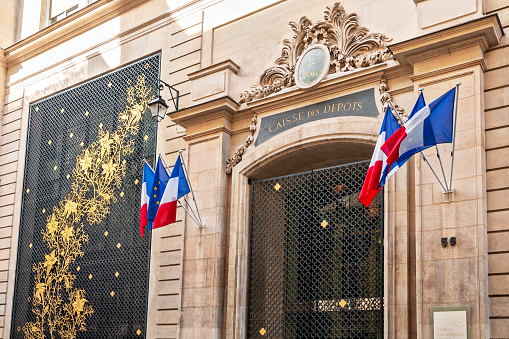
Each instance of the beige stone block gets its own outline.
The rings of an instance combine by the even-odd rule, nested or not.
[[[485,100],[485,109],[489,109],[500,108],[498,107],[509,105],[509,87],[504,87],[485,92],[484,98]]]
[[[505,0],[487,0],[485,3],[486,7],[486,11],[489,12],[495,11],[504,7],[507,7],[507,1]]]
[[[490,317],[508,317],[509,315],[509,297],[507,296],[497,297],[493,297],[493,296],[489,298],[490,306]]]
[[[12,172],[14,173],[9,173],[4,175],[0,175],[0,186],[7,184],[14,183],[16,182],[17,174],[16,172]]]
[[[501,191],[497,191],[487,192],[487,207],[488,211],[490,211],[509,208],[508,207],[509,203],[508,197],[509,191],[507,190],[499,190]]]
[[[505,68],[494,69],[496,70],[487,71],[484,75],[484,90],[488,90],[500,87],[509,85],[509,67],[503,67]]]
[[[0,238],[10,238],[12,235],[12,227],[4,227],[0,228]]]
[[[4,216],[11,215],[14,213],[14,205],[10,205],[6,206],[0,207],[0,216]]]
[[[493,253],[488,255],[488,273],[491,274],[495,273],[498,274],[504,273],[505,274],[509,274],[509,253]],[[508,281],[509,283],[509,279],[508,277]]]
[[[503,107],[501,108],[492,110],[485,112],[486,122],[486,129],[490,129],[497,128],[509,125],[509,107]]]
[[[0,239],[0,249],[7,249],[11,247],[11,238],[2,238],[4,239]]]
[[[2,136],[0,140],[1,141],[0,143],[1,145],[5,145],[19,140],[19,137],[20,131],[14,131],[3,135]]]
[[[10,272],[6,271],[1,271],[0,274],[0,282],[7,282],[8,277],[8,273]],[[1,301],[0,303],[1,305]]]
[[[4,144],[1,146],[0,147],[0,155],[11,153],[11,152],[16,151],[19,149],[19,144],[20,144],[19,140],[18,140]]]
[[[13,163],[5,164],[0,165],[0,175],[3,175],[11,173],[15,173],[17,170],[17,162]]]
[[[478,292],[476,287],[477,277],[476,271],[475,258],[462,258],[460,259],[453,259],[439,260],[435,262],[436,276],[435,274],[436,284],[436,299],[443,303],[451,302],[452,303],[458,303],[472,301],[476,299]]]
[[[198,236],[186,237],[186,248],[185,259],[188,260],[214,258],[219,256],[220,250],[218,235],[217,234]]]
[[[206,261],[198,259],[199,260],[186,260],[184,263],[184,277],[183,277],[186,288],[201,288],[206,286],[207,275],[206,268]]]
[[[181,240],[180,236],[174,236],[176,237],[171,237],[160,239],[158,248],[162,251],[171,251],[180,250],[181,248]]]
[[[486,152],[486,164],[487,170],[499,168],[504,167],[508,167],[509,165],[509,148],[500,148],[502,149],[497,149],[491,150]]]
[[[2,119],[4,125],[6,125],[12,123],[21,123],[21,110],[17,111],[15,111],[8,114],[5,114]]]
[[[184,81],[174,86],[179,92],[179,94],[184,95],[189,95],[191,92],[191,82],[189,81]],[[181,130],[183,128],[178,125],[177,130],[179,130],[179,127],[180,127]],[[180,133],[181,136],[184,133]],[[179,101],[179,105],[180,107],[180,103]]]
[[[485,55],[485,60],[489,70],[490,69],[505,66],[509,64],[509,53],[507,52],[509,48],[509,46],[505,46],[505,47],[486,52]]]
[[[12,184],[8,184],[0,186],[0,196],[3,196],[10,195],[14,194],[16,188],[16,184],[14,183],[10,183]]]
[[[193,307],[208,307],[215,306],[214,298],[216,287],[201,287],[199,288],[184,288],[183,293],[182,308]]]
[[[181,32],[184,32],[185,35],[189,34],[189,29],[197,25],[202,23],[203,15],[202,11],[195,11],[197,12],[192,12],[186,15],[171,23],[169,30],[172,36],[175,36]]]
[[[176,338],[177,336],[177,325],[157,325],[156,328],[156,338]]]
[[[507,221],[509,220],[509,212],[508,210],[504,210],[502,211],[497,211],[489,212],[487,215],[487,224],[488,232],[504,230],[509,230],[509,225]]]
[[[500,147],[503,147],[509,145],[509,127],[506,127],[497,129],[494,130],[486,131],[486,148],[489,149]]]
[[[496,252],[509,251],[509,232],[498,232],[496,233],[489,233],[488,236],[488,252]]]
[[[502,169],[494,170],[486,172],[486,181],[487,189],[489,190],[507,188],[509,187],[509,170],[508,168],[504,168]]]
[[[171,252],[165,252],[159,253],[159,259],[158,261],[160,266],[177,265],[179,265],[180,261],[180,259],[181,251],[173,251]],[[1,228],[0,231],[1,233]]]
[[[0,293],[6,293],[7,291],[7,283],[5,282],[1,282],[0,285]]]
[[[491,338],[507,338],[507,336],[509,332],[509,319],[490,319],[490,334]]]
[[[165,266],[161,267],[161,266],[156,269],[156,272],[158,280],[172,280],[179,279],[181,270],[180,265],[173,265],[171,266]]]
[[[12,226],[12,216],[2,216],[4,217],[0,217],[0,227],[5,227]]]
[[[179,237],[181,236],[182,228],[182,224],[181,219],[183,215],[183,210],[181,206],[178,206],[177,209],[176,222],[168,225],[159,229],[157,229],[157,235],[162,238],[175,237]]]
[[[9,133],[18,132],[17,134],[15,133],[19,139],[19,132],[21,128],[21,119],[19,119],[14,121],[3,125],[2,128],[2,134],[3,136]]]
[[[0,163],[5,164],[17,161],[18,159],[18,151],[16,151],[4,155],[0,155]]]
[[[443,22],[469,14],[475,13],[477,9],[477,2],[474,0],[463,0],[461,6],[459,6],[454,2],[449,2],[445,3],[439,0],[430,0],[417,3],[419,16],[421,21],[421,27],[424,28]]]
[[[4,195],[0,196],[0,207],[6,206],[9,205],[13,205],[15,200],[15,194],[6,194],[8,195]]]
[[[495,276],[490,276],[488,277],[489,283],[489,288],[490,296],[501,295],[509,295],[509,291],[508,276],[506,275],[493,275]]]
[[[200,63],[201,55],[201,50],[198,50],[187,54],[176,57],[170,61],[170,63],[168,69],[169,72],[174,72],[179,70],[185,68],[189,67],[198,63]],[[188,91],[182,91],[181,93],[189,93],[189,89]],[[181,90],[180,88],[179,91]]]
[[[168,295],[172,294],[175,295],[179,293],[180,285],[180,280],[169,280],[165,281],[157,281],[156,286],[156,293],[158,296],[161,295]]]
[[[174,325],[178,323],[179,315],[179,311],[177,310],[158,310],[155,316],[157,325],[174,324]]]
[[[157,297],[156,304],[156,309],[159,310],[174,310],[178,309],[178,305],[180,297],[179,295],[161,295]]]
[[[497,12],[498,15],[501,23],[503,27],[505,27],[509,25],[509,7],[506,7],[498,11]]]
[[[200,69],[200,67],[199,63],[192,65],[183,69],[177,70],[169,73],[169,76],[173,84],[174,83],[181,83],[188,80],[188,74],[192,73]],[[181,96],[179,99],[179,109],[180,107],[180,101],[182,98]],[[182,107],[187,107],[184,105],[182,105]]]
[[[0,260],[0,270],[8,270],[9,268],[9,260],[7,259],[3,259],[5,260]]]

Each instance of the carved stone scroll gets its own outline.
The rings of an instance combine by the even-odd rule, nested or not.
[[[383,76],[380,80],[379,89],[380,95],[380,99],[383,106],[383,112],[385,113],[389,104],[388,100],[393,98],[389,92],[389,88],[387,82],[387,81]],[[399,114],[403,121],[407,121],[407,117],[404,112],[404,109],[399,107],[398,105],[393,102],[395,109],[396,107],[397,113],[392,110],[391,111],[391,112],[397,120],[398,124],[402,125],[401,121],[400,120],[396,114]]]
[[[234,153],[226,162],[226,173],[231,174],[233,167],[237,165],[242,159],[242,157],[245,151],[254,140],[254,134],[256,130],[257,118],[253,117],[251,122],[249,135],[246,138],[244,143],[240,145]]]
[[[359,26],[357,14],[353,13],[347,14],[343,6],[339,2],[327,7],[324,16],[324,20],[313,24],[307,17],[302,17],[298,23],[293,22],[289,23],[294,33],[293,40],[285,39],[283,42],[284,46],[280,57],[275,61],[276,65],[264,71],[261,75],[258,83],[253,90],[243,92],[240,96],[240,104],[262,98],[295,85],[294,75],[296,63],[303,52],[309,45],[320,44],[326,46],[330,54],[330,60],[329,74],[347,72],[381,63],[392,58],[392,54],[386,47],[385,43],[391,40],[381,33],[370,33],[367,28]]]

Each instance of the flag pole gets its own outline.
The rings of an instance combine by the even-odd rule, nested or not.
[[[424,160],[428,165],[437,179],[444,190],[445,191],[447,191],[443,184],[442,183],[436,172],[433,168],[431,164],[429,162],[427,158],[421,150],[420,153],[422,156]],[[396,109],[390,97],[387,101],[391,106],[402,125],[404,125],[404,121],[403,120]]]
[[[189,179],[189,175],[185,164],[183,160],[182,152],[184,151],[180,150],[178,151],[180,156],[182,165],[185,172],[186,176],[192,195],[196,210],[197,210],[198,217],[200,222],[198,226],[200,227],[204,227],[204,225],[202,221],[196,201],[194,191],[192,187],[192,185]]]
[[[449,190],[449,189],[448,185],[444,168],[441,158],[441,156],[437,145],[435,144],[437,155],[440,165],[444,179],[445,187],[445,192],[448,192]],[[419,93],[420,91],[421,95],[424,89],[423,87],[419,88]]]
[[[177,200],[179,203],[191,218],[197,225],[201,225],[200,224],[195,218],[194,216],[193,218],[194,212],[192,215],[189,211],[180,201],[181,200]],[[187,200],[186,201],[187,203]]]
[[[459,98],[459,87],[462,83],[457,83],[455,84],[456,88],[455,96],[456,94],[455,103],[454,123],[452,141],[451,162],[450,182],[451,192],[452,190],[453,168],[454,164],[455,146],[456,127],[457,121],[458,102]]]

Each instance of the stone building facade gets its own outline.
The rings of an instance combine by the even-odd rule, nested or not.
[[[453,192],[445,193],[421,155],[415,155],[386,183],[378,211],[383,230],[379,237],[382,250],[381,283],[380,332],[353,337],[432,338],[435,332],[433,310],[466,310],[470,338],[509,338],[509,153],[509,4],[502,0],[346,0],[339,3],[310,0],[275,0],[245,1],[223,0],[167,1],[161,0],[35,1],[0,0],[0,290],[0,332],[3,338],[14,337],[13,316],[16,306],[18,259],[23,253],[21,234],[27,156],[33,144],[27,142],[36,103],[155,55],[160,55],[160,79],[179,90],[179,110],[170,107],[157,128],[157,150],[169,165],[174,163],[181,149],[204,225],[199,228],[180,207],[176,223],[151,232],[150,263],[146,296],[146,324],[138,328],[131,327],[113,337],[180,338],[208,338],[285,337],[307,337],[280,323],[254,328],[252,275],[256,264],[251,256],[253,211],[254,185],[265,180],[370,160],[389,97],[406,119],[422,87],[428,103],[459,83]],[[311,74],[313,81],[302,79],[306,67],[299,65],[308,50],[322,50],[324,73]],[[357,310],[349,298],[311,301],[315,304],[304,312]],[[451,143],[438,146],[446,172],[451,169]],[[282,263],[281,286],[292,287],[287,277],[292,264]],[[434,147],[423,152],[436,170],[440,168]],[[282,207],[290,200],[269,195],[262,199]],[[343,112],[328,116],[326,106],[341,103]],[[342,337],[328,325],[318,330]],[[291,246],[281,243],[283,258],[287,257]],[[84,335],[94,335],[94,328],[86,324]],[[348,109],[340,98],[353,98]],[[282,312],[290,305],[287,293]],[[139,187],[125,194],[139,195]],[[323,229],[335,221],[324,219]],[[265,259],[278,263],[277,255]],[[168,100],[168,91],[160,94]]]

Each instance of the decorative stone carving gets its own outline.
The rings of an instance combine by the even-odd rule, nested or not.
[[[254,134],[256,130],[257,118],[253,117],[251,122],[250,129],[249,127],[250,133],[246,138],[244,143],[240,145],[234,153],[226,162],[226,173],[231,174],[233,167],[239,163],[242,159],[242,157],[245,151],[254,140]]]
[[[379,89],[380,95],[380,99],[383,106],[383,112],[385,113],[389,104],[388,101],[390,98],[392,102],[392,97],[390,93],[389,92],[389,88],[387,82],[387,81],[383,76],[380,80]],[[405,123],[407,119],[407,115],[405,115],[404,110],[404,109],[399,107],[398,105],[393,102],[395,109],[396,107],[397,113],[392,110],[391,111],[391,112],[398,122],[398,124],[402,125],[401,121],[400,120],[396,114],[400,114],[399,115]]]
[[[314,44],[321,44],[328,48],[330,55],[330,63],[329,74],[347,72],[381,63],[392,58],[392,54],[386,47],[385,43],[391,40],[381,33],[370,33],[367,28],[359,26],[357,14],[353,13],[347,14],[343,6],[339,2],[327,7],[324,16],[325,21],[320,21],[314,24],[306,17],[302,17],[298,24],[294,22],[289,23],[295,35],[292,40],[286,38],[283,42],[284,46],[280,57],[275,61],[276,65],[264,71],[261,75],[258,83],[253,90],[243,92],[240,96],[240,104],[267,96],[281,90],[295,85],[294,72],[298,59],[307,47]]]

